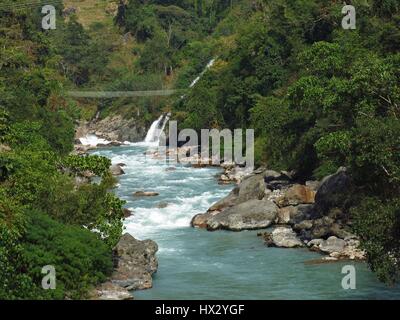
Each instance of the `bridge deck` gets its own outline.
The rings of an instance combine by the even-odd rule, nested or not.
[[[69,96],[77,98],[108,98],[129,97],[139,97],[162,96],[170,96],[181,90],[149,90],[147,91],[69,91],[68,94]]]

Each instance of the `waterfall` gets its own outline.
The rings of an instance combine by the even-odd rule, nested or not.
[[[170,118],[171,114],[169,112],[168,114],[164,114],[160,116],[157,120],[153,122],[146,136],[145,141],[147,143],[158,142],[162,132],[164,131],[166,125]]]
[[[156,132],[160,122],[162,120],[163,116],[162,114],[157,120],[153,122],[150,128],[147,133],[145,140],[145,142],[155,142]]]
[[[166,125],[170,118],[171,114],[167,113],[160,116],[157,120],[153,122],[150,128],[147,133],[146,137],[144,141],[146,143],[152,143],[159,142],[159,139],[161,135],[164,130]],[[195,85],[201,78],[206,71],[214,65],[216,58],[212,58],[208,63],[204,69],[198,77],[190,84],[189,88],[191,88],[195,86]],[[183,96],[180,98],[182,99],[185,97]]]
[[[201,78],[206,71],[214,65],[215,61],[214,57],[213,59],[211,59],[205,68],[199,76],[190,84],[189,88],[192,88]]]

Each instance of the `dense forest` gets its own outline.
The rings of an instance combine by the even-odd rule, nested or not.
[[[20,9],[13,10],[11,6],[0,8],[1,75],[0,80],[0,260],[0,299],[57,299],[85,297],[88,289],[107,278],[113,268],[111,250],[122,233],[122,202],[109,191],[115,182],[109,172],[110,160],[98,157],[80,157],[70,154],[73,148],[75,120],[79,118],[80,112],[76,105],[66,98],[64,87],[70,78],[83,79],[86,71],[95,72],[79,55],[85,56],[85,36],[75,38],[75,30],[84,30],[72,20],[65,28],[70,32],[65,34],[76,46],[77,50],[72,46],[67,50],[40,28],[42,16],[40,10]],[[57,290],[43,290],[41,283],[43,277],[42,268],[49,264],[54,265],[57,271]],[[81,184],[76,182],[89,170],[102,178],[98,184]],[[69,72],[64,74],[63,67],[68,68]]]
[[[202,78],[184,99],[176,99],[172,106],[173,113],[181,128],[191,128],[198,130],[205,128],[254,128],[256,132],[256,163],[270,168],[294,171],[299,180],[320,179],[345,165],[350,171],[357,187],[348,199],[343,199],[343,208],[354,219],[354,228],[368,254],[370,266],[381,280],[391,283],[397,279],[400,271],[397,264],[400,252],[399,232],[400,214],[400,103],[400,5],[396,0],[378,1],[350,1],[357,11],[356,30],[344,30],[341,24],[343,3],[334,1],[174,1],[165,6],[165,1],[136,1],[120,6],[116,22],[145,44],[138,63],[142,72],[165,72],[180,69],[174,83],[176,88],[186,88],[212,57],[218,60]]]
[[[256,133],[256,163],[272,169],[293,171],[299,180],[320,179],[345,165],[348,169],[357,188],[343,200],[343,209],[352,217],[354,229],[367,253],[370,267],[382,281],[392,284],[399,280],[400,235],[400,3],[396,0],[349,1],[357,10],[356,30],[345,30],[341,27],[343,2],[339,1],[309,0],[162,0],[120,0],[111,25],[98,20],[85,29],[77,17],[63,15],[63,6],[57,2],[57,30],[41,29],[41,7],[13,6],[22,1],[1,1],[0,12],[0,299],[45,299],[84,298],[92,287],[105,280],[112,270],[111,251],[122,233],[123,202],[111,193],[115,182],[109,171],[110,161],[103,157],[73,155],[74,127],[79,119],[90,119],[99,109],[102,118],[113,112],[121,112],[133,101],[104,99],[94,106],[88,101],[74,101],[65,94],[68,89],[99,88],[109,90],[138,90],[168,88],[186,89],[212,58],[217,61],[183,98],[143,99],[134,102],[143,112],[144,121],[150,121],[164,111],[171,111],[181,128],[254,128]],[[41,290],[42,269],[49,261],[57,264],[57,290]],[[97,184],[76,183],[89,170],[101,178]],[[128,42],[121,46],[121,39],[128,38]]]

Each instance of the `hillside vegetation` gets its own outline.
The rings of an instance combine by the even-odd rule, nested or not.
[[[167,76],[174,73],[174,87],[185,89],[213,56],[218,60],[184,98],[172,101],[173,114],[183,128],[199,130],[203,128],[254,128],[256,132],[256,162],[274,169],[292,170],[300,181],[314,178],[318,179],[335,172],[341,165],[348,168],[356,186],[356,192],[343,201],[343,209],[352,216],[354,231],[360,236],[363,248],[367,251],[369,264],[381,280],[391,283],[396,281],[399,275],[400,243],[399,231],[400,215],[400,73],[400,5],[398,1],[390,0],[350,1],[357,11],[356,30],[344,30],[341,25],[343,4],[338,1],[305,1],[299,0],[251,1],[149,1],[129,0],[126,5],[120,5],[116,21],[123,32],[130,32],[143,47],[139,52],[137,66],[143,75],[158,73]]]
[[[91,288],[105,279],[112,270],[111,250],[122,233],[122,202],[110,192],[114,182],[108,170],[110,163],[106,158],[72,156],[74,127],[78,120],[93,118],[98,110],[103,117],[116,112],[129,116],[137,108],[142,110],[144,121],[151,122],[163,111],[171,111],[181,128],[254,128],[256,133],[256,162],[272,169],[292,170],[298,180],[317,179],[334,172],[341,166],[347,167],[356,185],[356,191],[343,201],[343,208],[352,216],[354,229],[367,253],[370,266],[382,281],[393,284],[399,279],[400,239],[400,5],[397,0],[351,0],[357,11],[357,30],[342,30],[342,1],[304,0],[219,0],[130,0],[118,2],[114,14],[107,14],[109,1],[65,1],[65,6],[57,5],[57,30],[42,30],[40,6],[14,7],[27,2],[5,0],[0,8],[0,281],[0,299],[84,298]],[[65,93],[69,90],[151,90],[165,88],[186,89],[213,57],[217,62],[184,97],[126,99],[73,100]],[[43,290],[41,268],[52,260],[57,269],[57,290]],[[101,177],[99,184],[77,184],[75,180],[88,170]],[[63,17],[63,8],[72,6],[80,7],[75,14]]]

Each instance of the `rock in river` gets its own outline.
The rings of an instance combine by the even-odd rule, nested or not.
[[[278,212],[278,208],[272,201],[252,199],[229,208],[219,213],[213,215],[208,213],[205,221],[203,221],[203,226],[206,225],[209,230],[225,229],[235,231],[260,229],[268,227],[274,222],[277,217]],[[196,226],[196,221],[192,224]],[[198,216],[197,219],[202,218]]]
[[[295,232],[290,228],[282,227],[278,227],[273,230],[272,233],[267,233],[264,235],[264,239],[265,239],[268,246],[273,246],[287,248],[291,248],[300,247],[304,246],[304,245],[301,240],[297,237]]]
[[[112,283],[128,290],[138,290],[147,289],[152,287],[152,274],[156,272],[158,267],[158,263],[155,255],[158,250],[157,244],[151,240],[147,240],[141,241],[137,240],[129,234],[124,234],[115,248],[114,251],[116,266],[111,278]]]
[[[152,197],[157,196],[160,194],[156,192],[142,191],[138,191],[132,194],[134,195],[132,196],[137,197]]]
[[[124,170],[118,165],[112,165],[110,168],[110,170],[112,174],[112,175],[117,176],[125,174]]]

